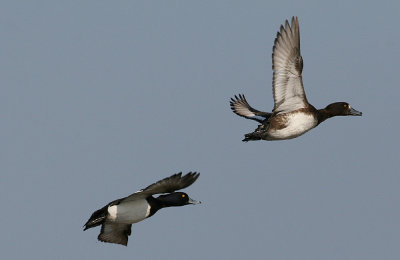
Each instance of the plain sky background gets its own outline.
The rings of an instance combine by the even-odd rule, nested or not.
[[[3,1],[0,7],[0,119],[0,231],[1,259],[314,259],[400,259],[399,97],[400,53],[399,1],[340,1],[18,1]],[[330,119],[308,133],[294,140],[269,142],[263,141],[242,143],[243,135],[254,130],[258,124],[234,115],[229,108],[229,97],[244,92],[251,106],[268,112],[273,108],[271,57],[273,43],[280,24],[294,15],[299,17],[304,64],[303,79],[308,100],[319,109],[334,101],[346,101],[363,113],[363,117],[339,117]],[[130,194],[178,171],[200,171],[201,175],[197,182],[185,190],[192,198],[203,201],[201,205],[163,209],[151,218],[134,225],[128,247],[96,241],[100,228],[82,231],[82,226],[94,211],[113,200]]]

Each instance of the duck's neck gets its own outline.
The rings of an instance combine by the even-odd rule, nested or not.
[[[152,216],[153,215],[160,209],[164,207],[165,207],[160,201],[152,196],[151,196],[146,199],[147,201],[150,205],[150,215],[148,217]]]
[[[162,208],[176,206],[176,205],[171,204],[167,197],[165,196],[167,195],[162,195],[156,198],[155,198],[152,196],[148,197],[147,200],[151,207],[150,211],[150,215],[148,217],[152,216],[153,215],[159,210]]]
[[[321,109],[317,110],[317,114],[318,124],[322,123],[324,121],[329,118],[336,116],[336,114],[331,111],[327,110],[324,108],[325,109]]]

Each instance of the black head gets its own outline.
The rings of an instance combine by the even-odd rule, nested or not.
[[[183,192],[175,192],[157,197],[157,200],[161,202],[163,205],[163,207],[176,206],[182,206],[190,204],[197,204],[201,203],[201,202],[193,200],[185,193]]]
[[[352,108],[348,103],[344,102],[337,102],[329,105],[325,108],[326,111],[333,116],[350,116],[348,115],[355,116],[362,116],[362,112],[360,112]]]

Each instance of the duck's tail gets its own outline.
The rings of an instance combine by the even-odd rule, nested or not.
[[[245,133],[245,138],[241,141],[246,142],[251,141],[262,140],[262,132],[254,132],[246,134]]]
[[[105,220],[107,215],[107,211],[108,205],[94,212],[84,226],[84,231],[90,228],[92,228],[101,225]]]

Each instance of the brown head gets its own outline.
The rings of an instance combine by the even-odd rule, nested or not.
[[[318,115],[319,123],[320,123],[328,118],[336,116],[362,116],[362,112],[358,111],[351,107],[348,103],[344,102],[334,102],[336,103],[329,104],[326,108],[318,110]]]
[[[325,110],[332,114],[334,115],[332,116],[346,116],[350,115],[355,116],[362,116],[362,112],[360,112],[352,108],[348,103],[344,102],[337,102],[329,105],[325,108]]]

